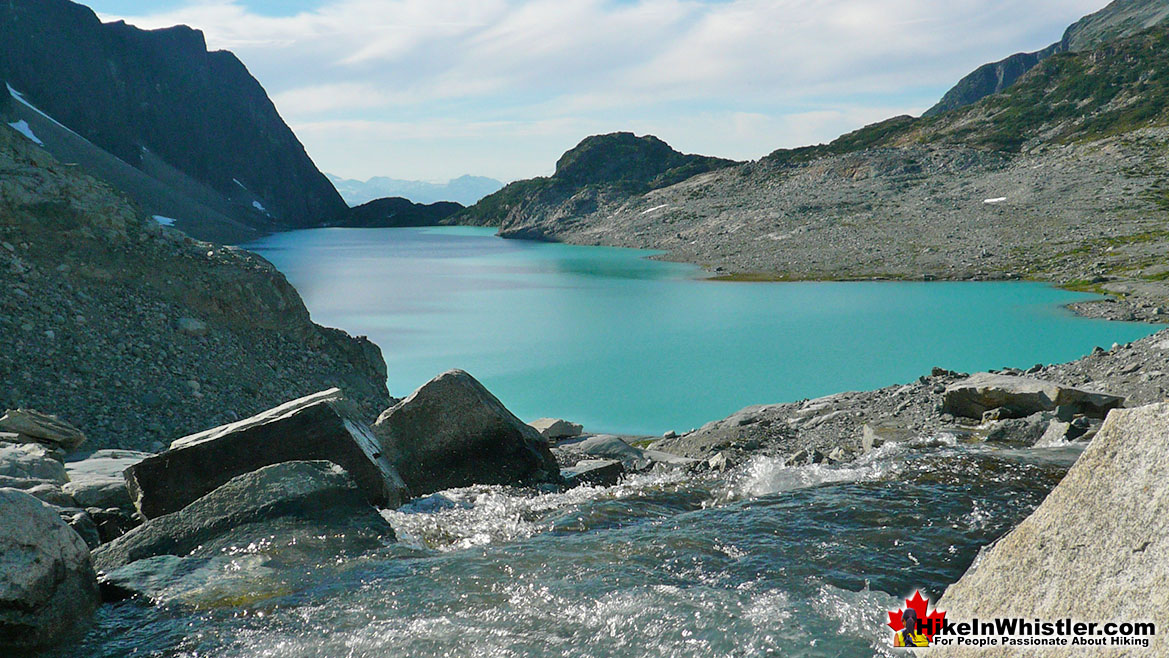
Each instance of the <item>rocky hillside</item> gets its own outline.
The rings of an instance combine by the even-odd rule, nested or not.
[[[0,4],[0,76],[28,102],[115,160],[129,165],[155,183],[128,180],[126,173],[114,179],[107,175],[117,165],[90,154],[75,153],[81,146],[71,143],[66,151],[56,151],[59,140],[46,140],[46,147],[65,162],[78,162],[91,173],[127,192],[150,214],[167,214],[177,203],[168,196],[176,195],[204,209],[188,212],[226,217],[262,231],[322,225],[338,218],[347,208],[328,180],[318,171],[258,83],[234,55],[225,51],[208,52],[202,33],[184,26],[146,32],[121,22],[103,25],[91,9],[65,0],[16,0]],[[233,236],[220,225],[178,217],[188,234],[220,240],[247,239],[246,231]]]
[[[436,226],[465,208],[461,204],[453,202],[437,202],[429,204],[420,204],[401,197],[391,197],[371,201],[351,209],[340,226],[356,228],[369,228]]]
[[[1100,11],[1089,15],[1068,27],[1060,41],[1036,52],[1016,54],[999,61],[983,65],[962,79],[933,107],[924,114],[930,116],[969,105],[989,95],[1000,93],[1009,87],[1020,77],[1040,62],[1054,54],[1092,49],[1104,43],[1128,36],[1158,24],[1169,18],[1169,3],[1164,0],[1116,0]]]
[[[288,399],[333,386],[340,386],[370,420],[388,405],[385,365],[376,345],[314,324],[297,293],[269,263],[246,251],[197,241],[154,221],[112,188],[62,163],[8,126],[0,126],[0,290],[0,336],[4,336],[0,360],[0,408],[30,407],[66,417],[89,435],[92,447],[149,448],[194,431],[247,416]]]
[[[1090,51],[1057,54],[1045,60],[1004,92],[960,109],[926,118],[897,117],[846,135],[828,144],[778,151],[757,162],[717,169],[641,194],[598,196],[576,206],[532,196],[502,224],[502,235],[667,250],[669,258],[700,264],[728,277],[775,279],[901,278],[952,279],[1027,277],[1098,289],[1123,281],[1138,283],[1141,303],[1120,313],[1126,317],[1169,300],[1169,265],[1163,258],[1169,243],[1169,57],[1169,26],[1159,26]]]
[[[514,182],[453,217],[451,223],[501,227],[513,237],[543,237],[546,223],[549,235],[577,216],[593,212],[615,200],[668,186],[698,174],[733,166],[734,161],[704,156],[682,154],[654,136],[637,137],[630,133],[619,132],[588,137],[561,157],[552,176]]]

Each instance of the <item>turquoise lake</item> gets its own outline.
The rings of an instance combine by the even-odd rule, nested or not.
[[[964,372],[1072,360],[1096,347],[1127,342],[1155,332],[1156,326],[1076,318],[1063,304],[1092,297],[1027,282],[961,282],[733,283],[705,280],[699,267],[646,259],[655,252],[499,239],[492,229],[453,227],[406,229],[321,229],[278,234],[246,246],[272,261],[301,293],[316,322],[368,336],[381,347],[388,367],[390,394],[403,396],[445,369],[460,368],[473,374],[523,420],[553,415],[584,423],[589,431],[646,434],[688,430],[752,404],[781,402],[908,382],[938,366]]]

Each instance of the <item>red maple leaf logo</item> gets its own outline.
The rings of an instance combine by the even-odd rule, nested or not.
[[[945,618],[946,612],[935,610],[927,614],[930,601],[922,596],[920,591],[916,591],[913,597],[905,600],[906,608],[912,608],[916,613],[919,620],[923,622],[922,631],[928,640],[932,641],[936,631],[941,628],[941,623]],[[904,627],[902,616],[905,608],[901,608],[896,611],[888,611],[889,619],[888,626],[895,632],[901,631]]]

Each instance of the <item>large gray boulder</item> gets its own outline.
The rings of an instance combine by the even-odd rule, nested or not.
[[[175,512],[239,475],[279,462],[325,460],[338,464],[348,472],[372,504],[382,507],[397,507],[409,497],[405,485],[392,464],[384,455],[368,426],[358,420],[338,389],[330,389],[280,406],[244,420],[176,440],[168,451],[142,460],[125,471],[126,483],[135,506],[148,519]]]
[[[346,545],[377,546],[394,538],[393,530],[367,501],[364,494],[341,466],[325,461],[293,461],[267,466],[239,476],[174,513],[155,518],[96,550],[93,556],[95,566],[102,571],[113,570],[140,559],[163,555],[186,556],[197,552],[201,555],[214,555],[225,547],[277,542],[280,537],[305,540],[327,536],[344,538]]]
[[[16,434],[19,441],[33,441],[58,447],[67,452],[75,450],[87,439],[79,429],[55,416],[28,409],[7,410],[0,420],[0,432]]]
[[[997,616],[1092,621],[1163,621],[1169,618],[1169,455],[1169,402],[1110,412],[1099,432],[1058,486],[1028,518],[982,555],[971,569],[947,591],[938,604],[950,620],[991,619]],[[1169,655],[1169,636],[1159,631],[1145,655]],[[1081,655],[1073,647],[1044,649],[1042,656]],[[987,655],[971,649],[936,650],[945,655]],[[1105,649],[1096,655],[1127,655],[1133,649]]]
[[[943,412],[958,416],[981,419],[986,411],[1002,408],[1008,416],[1023,417],[1039,412],[1055,410],[1064,406],[1070,413],[1102,418],[1112,409],[1123,406],[1124,398],[1111,395],[1063,386],[1034,378],[988,373],[979,373],[950,385],[945,389],[943,399]]]
[[[98,588],[88,549],[82,539],[49,508],[28,494],[11,489],[0,489],[0,655],[8,655],[9,651],[35,649],[57,643],[74,635],[85,626],[100,603]]]
[[[386,411],[377,420],[373,429],[384,451],[391,459],[415,495],[424,495],[445,489],[480,484],[521,484],[559,480],[559,469],[546,443],[535,429],[521,421],[473,377],[460,370],[452,370],[438,376]]]

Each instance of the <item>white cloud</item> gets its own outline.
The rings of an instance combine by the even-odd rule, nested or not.
[[[822,140],[886,116],[924,110],[955,80],[981,63],[1053,43],[1067,24],[1104,4],[1104,0],[696,0],[337,0],[313,11],[278,18],[249,11],[243,0],[196,0],[178,10],[128,18],[134,24],[151,28],[183,23],[205,30],[210,48],[232,48],[260,80],[322,168],[350,175],[442,178],[469,172],[504,177],[547,173],[561,150],[593,131],[623,129],[655,133],[682,149],[732,157],[757,157],[777,147]]]

